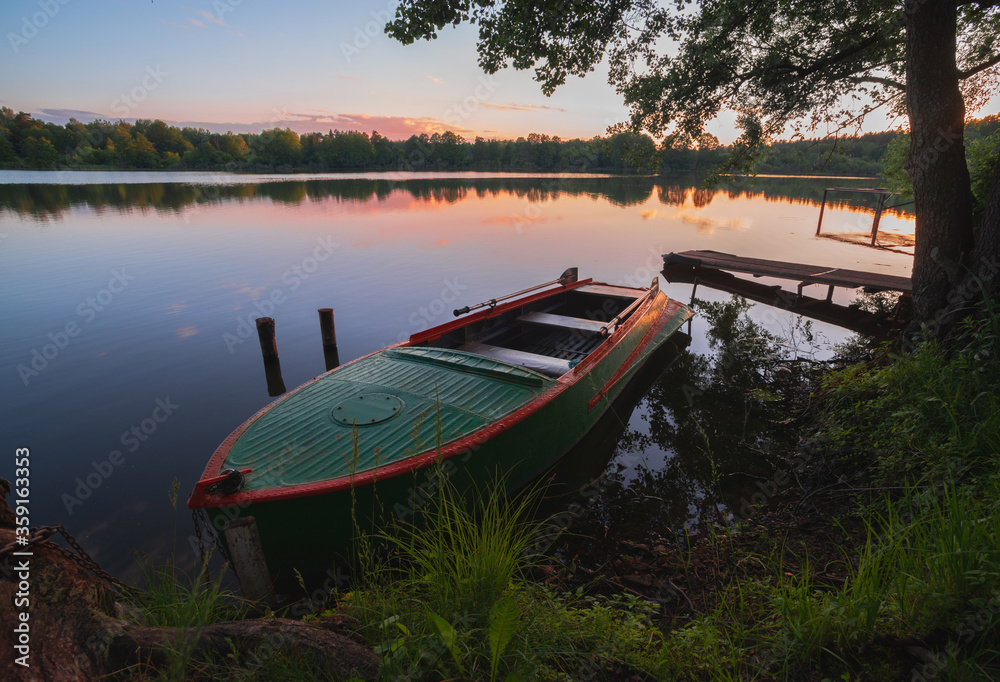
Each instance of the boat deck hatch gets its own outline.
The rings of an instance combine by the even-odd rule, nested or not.
[[[381,423],[389,420],[399,415],[403,410],[404,405],[403,401],[394,395],[382,393],[368,393],[345,400],[333,408],[330,414],[334,421],[346,426],[363,426]]]

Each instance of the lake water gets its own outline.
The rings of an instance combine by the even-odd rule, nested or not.
[[[382,174],[287,176],[246,176],[206,173],[0,172],[0,413],[4,455],[0,475],[13,480],[15,448],[30,447],[31,525],[63,523],[105,569],[130,579],[135,576],[134,550],[162,560],[172,549],[187,555],[191,523],[184,502],[212,452],[232,430],[269,401],[253,317],[274,317],[285,385],[293,387],[325,371],[316,308],[335,309],[340,359],[345,362],[452,318],[451,310],[555,278],[567,267],[579,266],[580,275],[612,283],[644,286],[659,273],[662,253],[695,248],[908,276],[911,265],[912,215],[892,210],[882,219],[881,232],[893,251],[856,244],[870,229],[872,196],[826,207],[823,230],[842,239],[814,237],[823,187],[874,185],[859,179],[763,178],[704,191],[693,178],[502,174]],[[668,383],[651,387],[629,419],[608,470],[627,472],[622,486],[672,476],[662,507],[681,525],[695,522],[700,513],[684,495],[700,485],[674,453],[649,434],[656,424],[685,419],[675,410],[664,416],[663,405],[672,399]],[[758,305],[751,315],[775,333],[787,333],[794,316]],[[704,322],[693,324],[690,358],[708,353]],[[664,283],[666,295],[688,301],[691,285]],[[844,331],[817,322],[816,327],[831,344],[848,336]],[[181,488],[176,514],[170,505],[169,492],[175,476]],[[729,297],[700,287],[699,297],[720,301]],[[839,290],[836,301],[848,302],[853,296]]]

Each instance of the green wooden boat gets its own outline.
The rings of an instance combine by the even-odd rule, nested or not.
[[[502,478],[512,490],[533,480],[557,462],[595,423],[648,358],[694,313],[659,291],[655,277],[650,288],[631,288],[577,279],[575,269],[569,269],[559,279],[455,312],[461,319],[413,335],[409,339],[331,370],[277,399],[240,426],[216,449],[187,504],[193,509],[205,509],[216,531],[238,517],[254,516],[271,576],[319,571],[350,557],[355,527],[383,529],[395,519],[409,521],[439,486],[442,473],[461,488]]]

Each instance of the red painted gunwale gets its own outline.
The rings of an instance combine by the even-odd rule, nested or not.
[[[249,491],[223,496],[210,496],[205,493],[205,482],[218,476],[224,461],[234,444],[249,427],[281,401],[327,376],[329,371],[303,384],[261,409],[228,436],[213,454],[187,502],[189,508],[233,507],[335,492],[373,483],[377,479],[388,479],[425,468],[437,460],[438,450],[434,449],[379,468],[350,475],[277,489]],[[439,454],[442,460],[470,451],[520,422],[558,397],[612,351],[640,321],[656,300],[658,286],[647,289],[636,289],[644,292],[640,303],[628,319],[610,334],[607,342],[601,344],[581,362],[556,380],[551,388],[511,414],[469,435],[442,447]],[[443,335],[479,321],[495,317],[516,308],[593,283],[593,279],[589,278],[498,305],[412,335],[409,339],[385,348],[400,348],[438,339]],[[614,377],[594,398],[599,398],[618,378],[624,375],[640,353],[638,345]],[[671,316],[661,315],[639,343],[644,348],[654,339],[653,328],[662,329]],[[343,365],[361,361],[384,350],[380,349]],[[678,303],[664,297],[667,303]]]
[[[642,353],[668,323],[683,305],[678,301],[668,298],[664,307],[664,311],[650,327],[636,346],[617,371],[588,403],[588,411],[593,409],[607,394],[615,384],[621,381]]]

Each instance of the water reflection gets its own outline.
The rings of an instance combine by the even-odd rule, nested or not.
[[[591,475],[562,497],[564,509],[587,508],[583,518],[564,522],[587,541],[588,536],[608,540],[632,539],[683,531],[699,532],[708,524],[727,524],[740,517],[747,517],[764,506],[777,489],[770,484],[776,470],[787,468],[784,459],[796,443],[797,435],[788,418],[790,400],[809,377],[809,356],[819,344],[809,322],[798,323],[785,340],[777,337],[749,318],[750,304],[735,296],[729,301],[718,303],[698,302],[699,313],[708,319],[709,353],[687,348],[675,350],[666,362],[649,372],[647,383],[616,406],[615,413],[633,417],[617,429],[612,417],[586,457]],[[581,466],[576,460],[560,473],[567,480],[573,480],[567,469]],[[601,473],[593,474],[595,462],[610,461]]]
[[[340,202],[382,202],[396,192],[424,202],[455,204],[474,196],[478,198],[511,196],[534,203],[556,200],[560,195],[587,196],[621,207],[646,204],[654,194],[661,205],[706,208],[717,197],[758,199],[819,207],[823,194],[823,185],[814,178],[769,178],[764,182],[743,178],[713,189],[702,188],[703,178],[697,176],[661,177],[541,177],[426,179],[402,180],[378,178],[362,178],[254,183],[250,175],[244,184],[208,185],[178,183],[122,184],[0,184],[0,210],[38,219],[57,219],[76,206],[97,210],[176,212],[197,204],[217,204],[265,199],[283,205],[296,206],[309,201],[332,200]],[[826,201],[831,207],[848,206],[872,208],[870,197],[830,198]],[[870,186],[871,180],[837,180],[837,185]],[[913,206],[887,210],[887,214],[908,215]]]

